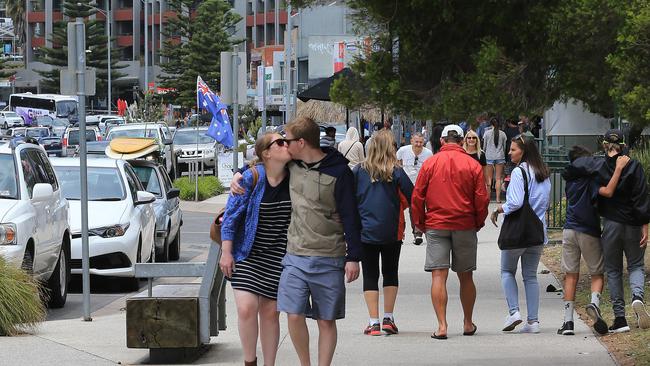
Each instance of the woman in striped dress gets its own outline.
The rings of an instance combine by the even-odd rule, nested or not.
[[[239,334],[244,354],[244,365],[257,365],[256,351],[258,335],[260,339],[265,365],[274,365],[279,341],[279,315],[276,302],[279,279],[282,271],[281,262],[286,250],[288,229],[291,213],[288,172],[285,168],[286,163],[291,160],[286,142],[279,134],[267,133],[258,139],[255,146],[257,156],[261,163],[253,166],[244,172],[242,181],[246,192],[242,195],[231,195],[228,200],[222,226],[222,253],[220,261],[220,267],[226,277],[230,279],[234,294],[238,315]]]

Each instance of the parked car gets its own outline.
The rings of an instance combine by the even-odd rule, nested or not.
[[[191,161],[202,161],[205,168],[211,168],[215,167],[217,143],[213,138],[205,135],[209,128],[203,127],[195,128],[194,126],[189,128],[183,128],[176,130],[174,137],[174,147],[180,151],[177,165],[179,173],[188,170],[188,163]]]
[[[170,260],[178,260],[180,256],[182,215],[179,198],[180,190],[172,186],[172,183],[164,167],[154,162],[141,159],[128,160],[137,176],[147,192],[154,194],[156,200],[153,205],[156,219],[156,235],[155,244],[156,262],[166,262]]]
[[[160,159],[159,163],[164,166],[172,179],[176,178],[176,167],[177,157],[174,149],[172,137],[168,127],[165,123],[128,123],[130,124],[112,127],[105,138],[109,141],[119,137],[134,138],[155,138],[159,147],[158,154]]]
[[[25,126],[24,119],[16,113],[12,111],[0,111],[0,124],[5,130],[11,127],[18,126]]]
[[[39,144],[44,148],[48,156],[52,156],[61,157],[65,156],[63,152],[62,143],[61,137],[55,136],[50,136],[48,137],[43,137],[38,140]]]
[[[106,148],[109,144],[109,141],[104,140],[102,141],[88,141],[86,144],[87,158],[106,158],[107,156],[105,152]],[[78,145],[75,150],[74,157],[80,157],[80,151]]]
[[[32,273],[34,277],[44,283],[49,291],[49,306],[56,308],[63,307],[66,302],[70,275],[70,246],[71,240],[68,222],[69,205],[62,195],[62,190],[53,168],[43,148],[34,144],[0,139],[0,253],[7,261]]]
[[[79,135],[79,127],[68,127],[64,133],[62,138],[63,152],[65,156],[72,156],[77,148],[80,140]],[[101,135],[98,128],[94,126],[86,126],[86,141],[101,141],[102,139]]]
[[[63,136],[66,129],[70,124],[68,119],[62,118],[53,118],[47,114],[42,116],[37,116],[35,122],[35,126],[44,127],[49,128],[52,133],[52,135],[57,136]]]
[[[106,158],[88,160],[88,216],[90,259],[90,273],[95,275],[124,277],[130,288],[136,290],[139,286],[138,279],[134,277],[134,264],[151,260],[154,247],[155,227],[155,219],[152,204],[155,200],[155,195],[145,191],[132,167],[125,161]],[[78,158],[53,158],[52,163],[61,183],[63,194],[70,203],[69,220],[72,234],[71,253],[71,270],[73,274],[81,274],[81,218],[79,168],[80,162]]]
[[[9,128],[9,129],[5,131],[5,136],[13,137],[24,136],[22,137],[26,136],[26,127],[12,127],[14,128]]]

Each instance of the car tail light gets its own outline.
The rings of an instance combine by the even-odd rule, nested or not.
[[[96,138],[97,141],[102,141],[102,139],[101,135],[97,135]]]
[[[63,147],[67,147],[68,143],[68,139],[64,137],[62,140],[62,145]]]

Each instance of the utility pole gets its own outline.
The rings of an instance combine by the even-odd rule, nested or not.
[[[106,24],[108,41],[107,42],[108,63],[107,66],[108,71],[107,80],[108,85],[107,96],[107,104],[108,114],[111,115],[112,113],[111,100],[112,102],[112,95],[111,72],[111,19],[110,0],[106,0],[106,16],[107,22]]]
[[[144,86],[145,96],[148,91],[148,75],[149,77],[148,70],[149,59],[148,42],[148,0],[144,0],[144,37],[145,35],[144,44],[144,60],[145,64],[144,69]]]
[[[233,160],[233,169],[238,169],[238,154],[239,142],[238,131],[239,127],[238,116],[238,86],[239,76],[238,78],[239,65],[241,61],[238,54],[238,46],[234,44],[234,50],[232,56],[233,57],[232,64],[232,87],[233,109],[233,133],[234,137]]]
[[[290,2],[287,6],[287,33],[284,41],[285,45],[285,53],[284,57],[285,71],[285,116],[285,124],[289,123],[291,119],[291,52],[292,54],[291,45],[292,41],[291,36],[292,21],[291,12],[291,6]]]
[[[263,105],[262,114],[262,131],[266,134],[267,120],[266,95],[266,67],[263,62],[262,69],[262,96],[263,102],[262,107]]]

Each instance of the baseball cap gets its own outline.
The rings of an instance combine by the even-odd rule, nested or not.
[[[617,129],[610,129],[605,133],[604,138],[604,142],[608,143],[624,145],[625,143],[625,139],[623,134],[621,130]]]
[[[464,134],[462,128],[459,126],[454,124],[450,124],[450,125],[445,126],[441,134],[442,139],[443,138],[448,137],[460,137],[462,138]]]

